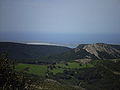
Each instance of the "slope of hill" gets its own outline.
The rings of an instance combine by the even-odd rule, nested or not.
[[[98,59],[107,59],[120,58],[120,49],[119,51],[120,45],[114,45],[101,43],[97,43],[95,44],[83,44],[79,45],[76,49],[75,47],[75,52],[81,52],[81,49],[83,49],[87,52],[93,55]],[[92,59],[92,57],[88,55],[87,57]]]
[[[120,58],[120,51],[112,47],[111,45],[102,43],[98,43],[96,44],[92,44],[86,45],[82,48],[84,49],[88,52],[92,54],[98,58],[99,59],[109,59],[116,58]]]
[[[67,51],[71,49],[71,48],[60,46],[46,45],[35,45],[23,44],[19,43],[5,42],[0,42],[0,53],[5,52],[7,52],[10,58],[17,59],[34,59],[49,55],[59,54]]]
[[[116,45],[118,46],[114,45],[101,43],[98,43],[94,44],[81,44],[77,47],[69,51],[68,51],[56,56],[52,56],[48,59],[52,58],[51,59],[67,60],[71,60],[82,59],[87,59],[85,58],[92,59],[115,59],[120,58],[120,50],[117,48],[120,48],[120,45]]]
[[[37,64],[39,61],[39,63],[43,62],[60,61],[67,61],[79,59],[87,59],[85,58],[90,59],[115,59],[120,58],[120,45],[116,45],[100,43],[92,44],[81,44],[75,48],[71,49],[71,48],[61,46],[45,45],[34,45],[24,44],[16,43],[4,42],[0,42],[0,53],[5,52],[7,52],[10,58],[20,60],[23,62],[23,61],[29,63],[27,62],[31,62],[33,63],[37,61]],[[32,59],[31,61],[29,60]]]

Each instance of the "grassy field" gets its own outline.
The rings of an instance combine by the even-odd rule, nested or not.
[[[40,76],[45,76],[46,72],[48,71],[53,73],[54,74],[59,73],[63,73],[64,70],[69,69],[75,69],[76,68],[77,69],[82,68],[86,68],[95,67],[91,64],[81,64],[77,62],[67,62],[67,64],[65,63],[60,63],[53,65],[56,67],[52,69],[49,69],[46,67],[50,66],[54,66],[52,65],[42,65],[28,64],[20,64],[16,65],[16,71],[20,72],[24,72],[30,74],[32,74]]]
[[[47,66],[45,65],[41,65],[27,64],[20,64],[16,65],[16,70],[20,72],[25,72],[31,74],[37,75],[40,76],[44,76],[47,70]]]
[[[73,69],[86,68],[94,67],[95,66],[89,63],[90,64],[81,64],[77,62],[69,62],[65,64],[64,63],[60,63],[55,65],[56,68],[55,68],[52,70],[49,71],[54,73],[52,74],[60,73],[64,73],[62,72],[66,69]]]

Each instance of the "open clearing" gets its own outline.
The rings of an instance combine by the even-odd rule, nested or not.
[[[42,76],[46,76],[44,75],[48,72],[47,71],[54,73],[53,74],[59,73],[63,73],[64,71],[64,70],[68,69],[72,69],[87,68],[94,67],[94,65],[90,64],[81,64],[77,62],[69,62],[65,63],[60,63],[56,64],[55,63],[54,68],[50,69],[48,69],[48,66],[53,66],[53,65],[42,65],[28,64],[21,64],[21,63],[17,65],[16,66],[16,71],[23,72],[35,75]]]

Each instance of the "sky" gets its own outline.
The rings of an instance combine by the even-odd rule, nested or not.
[[[23,42],[50,42],[54,43],[71,44],[92,43],[96,43],[100,42],[103,43],[107,43],[120,44],[120,0],[0,0],[0,41],[4,41]]]

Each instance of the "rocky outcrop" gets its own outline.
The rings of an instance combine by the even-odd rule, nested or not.
[[[102,59],[115,58],[120,58],[120,50],[118,50],[114,48],[110,45],[108,44],[99,43],[95,44],[89,44],[84,46],[83,49],[90,53],[91,54],[95,55],[98,59]]]

